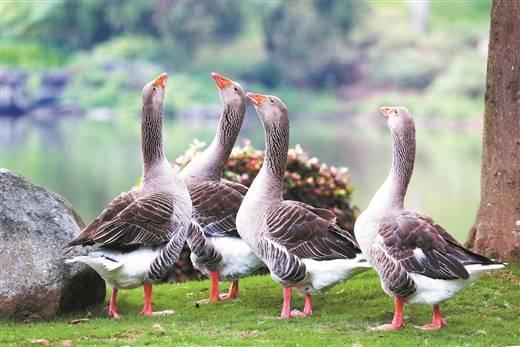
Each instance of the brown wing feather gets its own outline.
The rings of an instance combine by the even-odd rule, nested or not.
[[[268,237],[275,242],[283,246],[292,253],[301,258],[320,260],[345,259],[354,258],[360,251],[358,244],[352,234],[338,226],[335,222],[335,218],[331,218],[329,214],[325,214],[323,209],[317,209],[302,203],[290,201],[284,201],[268,209],[266,216]],[[329,218],[323,218],[324,215]]]
[[[204,181],[191,184],[188,186],[193,206],[193,219],[200,225],[206,237],[221,237],[225,236],[230,237],[239,237],[236,227],[236,215],[243,199],[243,194],[234,188],[242,185],[237,184],[233,185],[226,181],[217,182],[213,181]]]
[[[245,196],[248,191],[248,187],[247,187],[244,185],[237,182],[222,179],[221,182],[223,184],[234,190],[238,193],[244,196]]]
[[[172,221],[174,206],[173,198],[167,194],[153,193],[138,197],[134,191],[122,194],[111,202],[98,218],[84,228],[78,237],[70,242],[67,246],[100,244],[104,246],[109,246],[158,245],[168,241],[174,228]]]
[[[380,223],[379,233],[382,237],[386,253],[402,266],[406,271],[420,274],[434,279],[468,279],[469,274],[463,265],[474,263],[491,263],[491,260],[467,250],[439,225],[429,217],[410,211],[406,211],[397,215],[389,216]]]

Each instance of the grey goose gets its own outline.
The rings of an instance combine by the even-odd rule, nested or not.
[[[176,260],[182,248],[191,219],[192,207],[188,191],[184,183],[174,171],[163,152],[162,133],[162,107],[167,74],[164,73],[144,86],[142,93],[141,141],[143,160],[143,176],[141,185],[120,195],[110,202],[97,218],[85,227],[77,237],[68,243],[67,247],[80,246],[88,246],[88,255],[71,258],[68,262],[82,262],[94,269],[112,288],[112,294],[109,305],[108,314],[110,318],[121,319],[116,307],[117,289],[131,289],[144,284],[145,299],[142,315],[156,315],[173,313],[171,311],[153,312],[151,299],[153,283],[165,275]]]
[[[266,151],[263,165],[244,198],[243,202],[237,215],[237,230],[241,237],[267,265],[273,279],[283,286],[284,300],[281,316],[287,318],[312,315],[313,311],[311,293],[323,291],[338,283],[370,268],[363,256],[353,235],[336,223],[336,216],[329,210],[317,208],[301,202],[283,200],[282,188],[287,159],[289,140],[289,126],[288,109],[278,97],[247,93],[248,97],[252,102],[263,125],[265,132]],[[292,310],[290,304],[292,287],[306,294],[304,311]]]
[[[201,153],[195,156],[192,160],[181,172],[181,177],[187,185],[193,204],[193,219],[187,237],[188,244],[192,252],[191,257],[193,266],[211,279],[211,286],[208,300],[202,300],[198,302],[214,302],[225,299],[237,298],[238,294],[238,278],[248,275],[264,265],[251,249],[240,237],[236,229],[236,215],[248,188],[238,183],[226,180],[221,178],[223,170],[241,129],[246,110],[246,99],[245,94],[240,84],[217,73],[212,73],[221,97],[224,106],[215,137],[209,147]],[[219,294],[219,280],[232,280],[228,294]]]
[[[393,152],[391,168],[386,180],[373,197],[367,209],[360,215],[355,224],[355,235],[366,258],[379,274],[384,291],[394,299],[395,311],[393,322],[376,328],[382,330],[394,330],[404,327],[402,312],[404,303],[420,303],[434,306],[432,323],[419,328],[426,329],[438,329],[446,324],[442,317],[439,304],[450,298],[456,293],[469,285],[486,271],[501,268],[505,265],[499,263],[466,249],[438,224],[428,216],[404,208],[403,202],[414,167],[416,145],[414,121],[409,111],[404,107],[382,107],[381,111],[386,118],[393,142]]]

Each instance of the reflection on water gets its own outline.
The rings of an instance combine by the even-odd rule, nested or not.
[[[117,194],[128,189],[137,182],[141,173],[140,134],[139,118],[128,117],[108,122],[99,122],[87,120],[69,120],[51,124],[43,123],[38,124],[26,119],[16,121],[1,119],[2,166],[18,172],[38,183],[53,190],[67,198],[87,223]],[[417,134],[417,155],[416,168],[406,200],[407,207],[428,213],[460,240],[464,239],[474,220],[479,200],[479,191],[481,136],[479,131],[425,130],[419,124]],[[331,165],[348,166],[355,190],[354,201],[361,209],[366,207],[371,197],[385,178],[389,168],[391,155],[390,138],[383,119],[375,114],[364,117],[362,122],[347,122],[339,124],[310,117],[308,121],[293,121],[291,131],[291,144],[299,143],[312,155]],[[165,148],[168,158],[172,160],[183,152],[194,137],[209,143],[213,135],[215,124],[195,127],[184,123],[170,121],[165,123]],[[241,138],[249,138],[256,147],[263,147],[263,132],[255,116],[248,115]]]

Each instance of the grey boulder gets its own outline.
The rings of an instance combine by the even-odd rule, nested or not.
[[[83,309],[103,303],[105,295],[105,283],[96,273],[85,265],[79,263],[65,264],[64,259],[78,254],[73,251],[65,256],[63,246],[78,234],[83,223],[66,200],[57,194],[30,182],[19,174],[0,167],[0,315],[26,321],[52,317],[66,312]]]

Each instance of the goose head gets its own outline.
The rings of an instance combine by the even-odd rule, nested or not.
[[[411,114],[407,108],[402,106],[395,106],[391,107],[385,106],[380,108],[380,111],[387,120],[387,124],[392,133],[402,133],[415,128],[413,118]]]
[[[275,126],[282,124],[287,124],[288,120],[288,109],[286,105],[278,97],[271,95],[265,95],[253,93],[247,93],[246,95],[252,103],[256,110],[259,117],[262,121],[265,126]]]
[[[232,80],[217,73],[213,72],[211,75],[215,82],[219,91],[222,101],[225,105],[229,105],[237,108],[245,106],[246,98],[245,93],[243,89],[239,83]]]
[[[149,106],[153,105],[157,106],[161,106],[164,98],[164,92],[168,75],[167,73],[162,73],[156,78],[145,85],[142,91],[142,102],[143,106]]]

